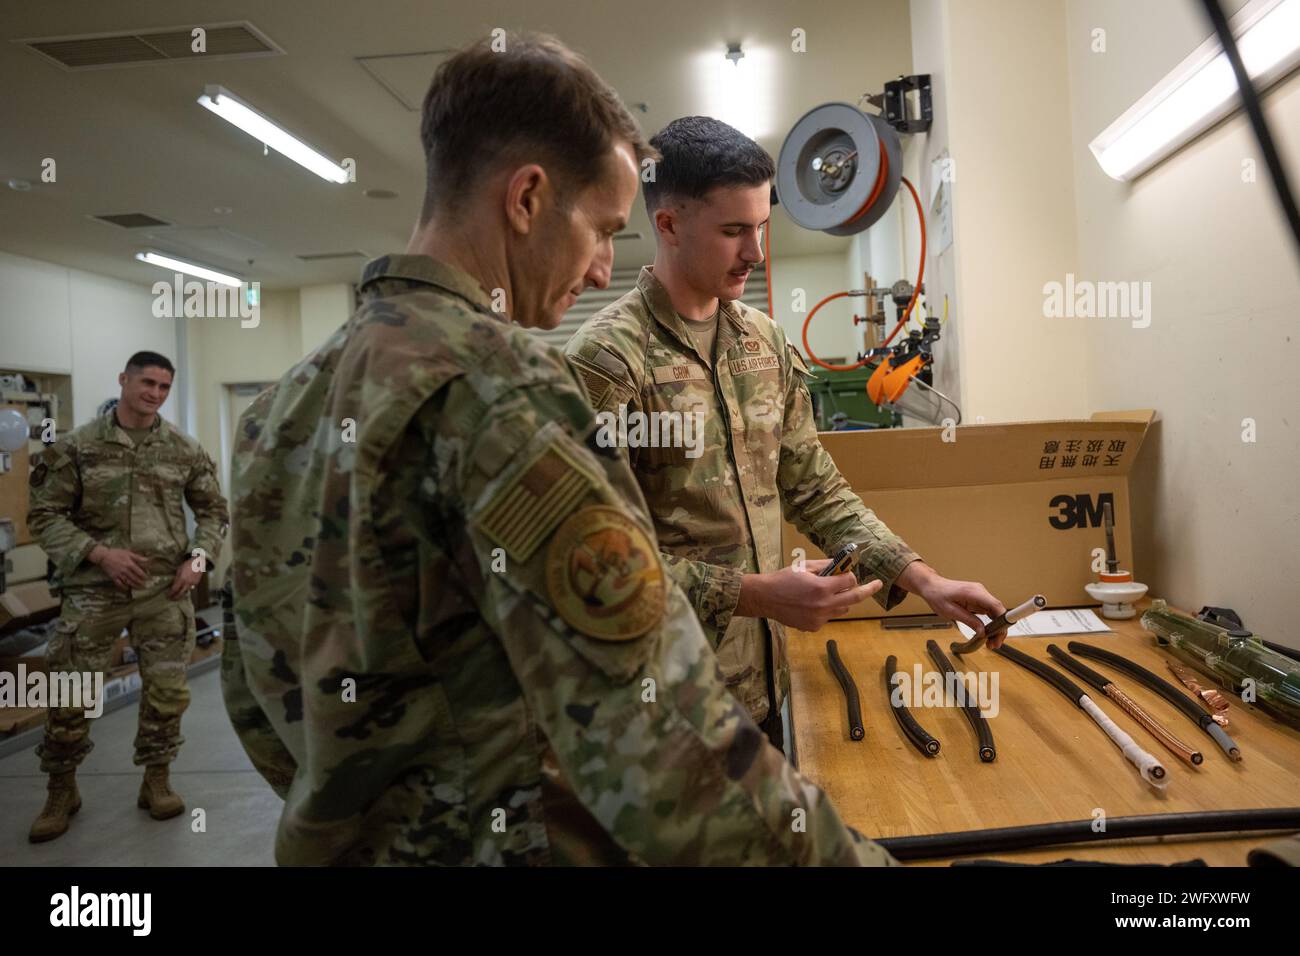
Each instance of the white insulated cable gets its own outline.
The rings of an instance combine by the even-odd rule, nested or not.
[[[1124,755],[1139,771],[1143,779],[1153,786],[1163,790],[1167,785],[1165,769],[1158,759],[1138,745],[1130,735],[1117,725],[1085,694],[1077,702],[1104,731],[1121,750]]]

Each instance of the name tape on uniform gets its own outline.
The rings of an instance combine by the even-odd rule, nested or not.
[[[658,366],[653,369],[656,384],[662,384],[681,381],[704,380],[706,376],[702,367],[698,365],[686,364],[672,364],[674,365]]]

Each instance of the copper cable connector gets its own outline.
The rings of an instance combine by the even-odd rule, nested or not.
[[[1194,695],[1207,709],[1212,719],[1223,728],[1230,724],[1227,712],[1230,706],[1229,700],[1216,689],[1204,687],[1192,671],[1167,661],[1170,670]]]

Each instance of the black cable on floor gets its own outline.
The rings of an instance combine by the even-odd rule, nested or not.
[[[903,837],[872,837],[898,860],[920,860],[981,853],[1000,852],[1066,844],[1104,841],[1128,838],[1268,830],[1300,830],[1300,807],[1279,808],[1225,810],[1157,814],[1107,818],[1105,830],[1097,832],[1094,819]]]

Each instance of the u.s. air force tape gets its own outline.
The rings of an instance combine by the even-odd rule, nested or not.
[[[554,609],[572,627],[583,634],[604,641],[628,641],[642,636],[658,624],[665,612],[667,589],[662,568],[652,541],[639,524],[615,508],[607,506],[587,506],[568,517],[553,538],[547,553],[546,573],[548,590]]]

